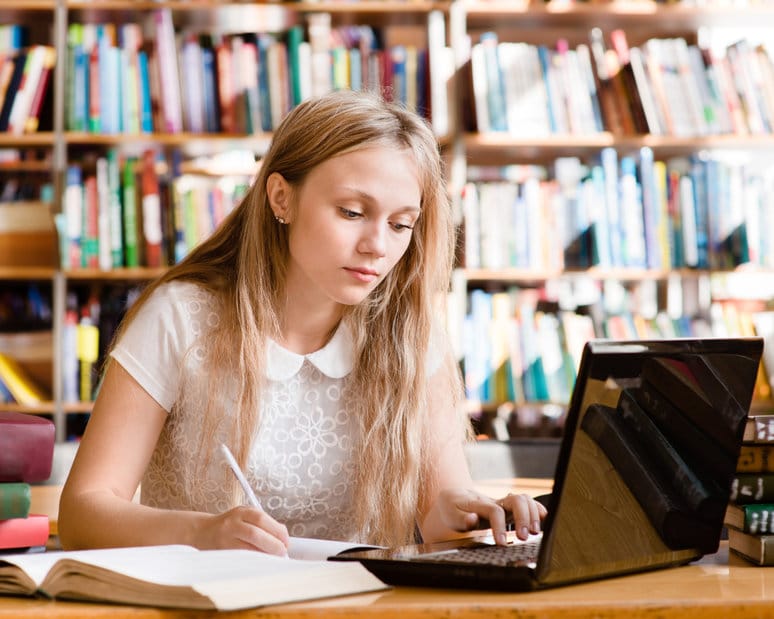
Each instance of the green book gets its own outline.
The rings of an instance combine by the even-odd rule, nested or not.
[[[137,200],[135,170],[137,162],[136,158],[128,158],[125,163],[123,169],[123,241],[126,267],[139,267],[138,241],[137,230]]]
[[[25,518],[29,515],[31,495],[30,484],[22,482],[5,482],[0,484],[0,520],[16,518]]]
[[[110,247],[111,261],[113,268],[118,268],[122,267],[124,258],[122,232],[123,225],[122,218],[120,174],[117,150],[110,148],[107,153],[107,170],[110,237]]]
[[[724,521],[725,525],[745,532],[757,535],[774,533],[774,503],[746,504],[741,504],[731,503],[727,506]]]

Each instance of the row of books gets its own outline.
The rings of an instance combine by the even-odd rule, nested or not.
[[[662,310],[653,315],[646,315],[631,309],[621,309],[614,313],[606,312],[601,303],[569,308],[545,299],[544,291],[514,288],[500,292],[473,290],[468,295],[468,311],[464,319],[461,356],[466,395],[470,401],[494,406],[506,402],[567,404],[572,391],[584,343],[595,338],[626,340],[696,337],[762,336],[768,341],[763,364],[755,389],[755,400],[770,400],[774,383],[774,311],[762,308],[755,310],[745,309],[730,301],[713,303],[707,316],[673,316]]]
[[[35,282],[27,283],[3,282],[0,292],[0,333],[4,333],[16,331],[31,331],[51,328],[52,322],[52,291],[50,286],[45,286]]]
[[[157,267],[176,263],[217,227],[246,192],[251,179],[244,175],[212,176],[180,173],[180,153],[173,153],[169,162],[152,149],[146,150],[141,158],[130,157],[122,158],[114,149],[90,163],[74,164],[68,168],[62,211],[56,218],[60,235],[62,267],[69,270],[84,267],[106,269],[142,266]]]
[[[22,49],[28,42],[29,35],[28,30],[24,25],[18,24],[0,24],[0,54],[4,54]]]
[[[724,269],[748,263],[765,267],[774,267],[774,252],[767,222],[774,221],[774,166],[746,157],[724,157],[719,154],[703,154],[658,161],[649,147],[642,147],[636,155],[618,155],[614,148],[603,148],[598,159],[587,163],[576,157],[561,157],[549,168],[538,166],[511,166],[500,171],[500,180],[480,176],[474,169],[463,188],[461,200],[465,224],[465,266],[472,268],[498,268],[511,267],[551,270],[594,266],[666,269],[682,267]]]
[[[495,31],[484,32],[471,48],[468,95],[474,105],[474,113],[467,123],[480,132],[506,132],[519,137],[536,137],[554,134],[588,134],[605,131],[626,135],[647,133],[683,137],[729,134],[770,134],[774,129],[774,65],[766,48],[743,39],[726,46],[722,53],[688,42],[683,38],[650,38],[640,46],[630,46],[622,29],[611,30],[607,42],[600,28],[592,28],[587,42],[573,48],[562,38],[552,47],[521,42],[501,41]]]
[[[31,484],[44,482],[51,476],[55,435],[53,422],[33,415],[0,411],[0,489],[0,552],[16,552],[32,549],[45,549],[49,534],[49,521],[46,515],[30,513]]]
[[[65,402],[88,402],[94,400],[98,391],[99,379],[98,372],[103,365],[108,347],[124,314],[140,293],[141,286],[115,286],[97,287],[89,285],[84,287],[72,286],[67,296],[65,317],[62,333],[62,397]]]
[[[310,13],[308,29],[298,24],[286,32],[224,35],[195,31],[175,31],[170,9],[159,9],[153,12],[155,29],[152,35],[145,34],[139,24],[70,24],[68,32],[66,109],[66,129],[96,133],[179,132],[253,133],[273,130],[291,108],[310,96],[344,88],[377,90],[419,112],[429,113],[428,50],[409,45],[382,46],[379,34],[369,26],[332,27],[330,13]]]
[[[731,551],[758,565],[774,565],[774,414],[751,414],[747,420],[735,476],[733,482],[731,500],[726,508],[725,523],[728,530],[729,547]]]
[[[0,51],[0,132],[8,132],[14,134],[32,133],[38,130],[42,118],[44,123],[50,120],[44,108],[52,102],[50,83],[56,59],[56,49],[49,45],[37,44],[19,50],[4,53]]]

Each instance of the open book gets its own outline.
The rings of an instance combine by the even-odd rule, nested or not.
[[[249,550],[201,550],[188,546],[176,545],[10,555],[0,555],[0,594],[27,595],[41,594],[48,597],[163,607],[230,610],[373,591],[388,587],[357,562],[327,562],[325,558],[355,547],[351,544],[293,538],[289,553],[292,558],[277,557]]]

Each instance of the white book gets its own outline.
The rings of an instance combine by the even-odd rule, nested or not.
[[[470,55],[472,88],[473,94],[475,113],[476,128],[479,133],[488,133],[491,129],[488,104],[488,84],[485,51],[481,43],[472,45]]]
[[[24,132],[26,121],[29,115],[33,98],[43,71],[47,53],[46,46],[36,45],[29,50],[24,69],[22,81],[19,88],[15,94],[8,120],[8,126],[9,132],[18,135]]]
[[[47,597],[175,608],[233,610],[385,589],[385,585],[356,561],[335,562],[323,560],[354,545],[296,538],[291,544],[290,556],[299,558],[284,558],[248,550],[201,550],[188,546],[175,545],[4,555],[0,573],[0,593],[30,595],[41,593]]]
[[[159,9],[154,12],[158,65],[161,90],[161,99],[164,122],[164,131],[171,133],[180,133],[183,129],[181,95],[176,40],[170,9]]]
[[[96,171],[97,185],[98,217],[97,221],[98,229],[98,265],[101,270],[109,270],[112,268],[110,211],[110,192],[108,180],[108,168],[107,159],[101,157],[97,159]]]

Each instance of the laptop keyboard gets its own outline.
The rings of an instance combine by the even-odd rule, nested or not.
[[[437,562],[445,562],[492,565],[499,566],[521,565],[527,563],[536,563],[540,544],[540,540],[531,542],[515,543],[504,546],[489,545],[470,548],[461,548],[424,554],[413,557],[413,560]]]

